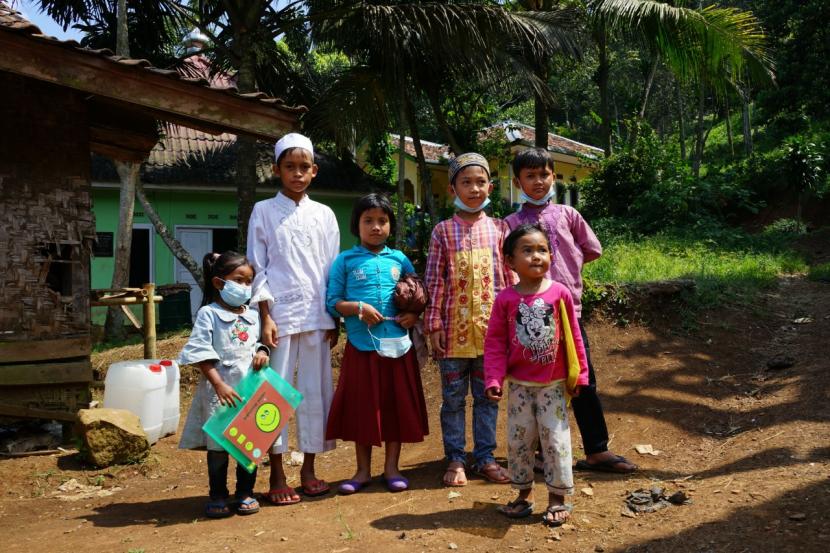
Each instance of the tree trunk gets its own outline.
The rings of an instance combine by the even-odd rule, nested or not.
[[[399,156],[398,161],[397,213],[396,246],[397,249],[403,249],[406,231],[405,210],[405,162],[406,158],[405,149],[405,129],[404,122],[406,118],[404,105],[402,101],[400,112]]]
[[[753,145],[751,125],[751,107],[749,101],[749,93],[745,91],[741,91],[742,109],[742,120],[743,132],[744,150],[747,157],[751,156],[753,152]]]
[[[159,235],[168,247],[170,251],[191,274],[200,287],[203,285],[203,277],[200,265],[171,233],[159,216],[147,197],[142,184],[140,177],[135,184],[135,195],[141,204],[146,215],[153,225],[156,233]]]
[[[702,82],[698,84],[698,102],[697,119],[695,131],[695,145],[693,155],[692,170],[696,179],[699,178],[702,160],[705,130],[704,121],[705,100],[704,87]]]
[[[540,92],[534,92],[534,113],[535,147],[548,149],[549,121],[549,114],[546,100]],[[548,76],[548,70],[545,66],[538,70],[538,77],[543,82],[547,82]]]
[[[257,174],[256,175],[257,158],[256,140],[248,136],[238,135],[237,140],[236,173],[235,178],[237,189],[238,208],[237,206],[238,251],[244,254],[247,250],[247,230],[250,217],[256,198]],[[240,33],[238,37],[241,62],[237,74],[236,86],[240,93],[247,93],[254,92],[256,88],[256,56],[251,39],[250,33]]]
[[[676,83],[676,88],[675,86],[678,111],[680,152],[681,160],[685,162],[687,158],[686,145],[685,112],[680,83]]]
[[[116,46],[116,55],[124,57],[130,57],[129,47],[128,24],[127,17],[126,0],[118,0],[117,15]]]
[[[440,106],[437,90],[431,87],[425,87],[424,91],[428,98],[429,102],[437,123],[448,144],[455,155],[460,155],[467,150],[458,141],[455,135],[450,128],[445,116]]]
[[[729,100],[729,96],[727,93],[725,96],[725,106],[726,122],[727,134],[728,142],[730,150],[730,157],[734,159],[734,139],[732,126],[731,121],[731,112]]]
[[[598,48],[598,66],[595,79],[598,86],[600,95],[601,141],[606,157],[613,154],[612,145],[611,118],[609,103],[609,62],[607,48],[608,35],[607,34],[605,23],[599,23],[595,33],[595,37]]]
[[[645,115],[648,102],[659,62],[659,53],[655,53],[644,87],[642,103],[639,113],[639,118],[644,121]]]
[[[114,255],[114,265],[111,288],[115,289],[127,287],[129,281],[130,259],[135,197],[135,184],[138,178],[140,163],[114,161],[120,180],[119,224],[116,235],[116,245]],[[124,320],[120,307],[112,307],[108,309],[105,325],[105,336],[108,341],[123,339],[125,335]]]
[[[430,216],[430,225],[433,226],[437,223],[437,211],[433,199],[433,193],[431,183],[431,174],[427,165],[420,140],[420,136],[414,109],[411,99],[408,94],[404,93],[404,111],[413,141],[419,171],[420,181],[424,196],[424,205]]]
[[[130,162],[123,162],[113,159],[120,181],[119,224],[116,235],[116,246],[114,254],[114,265],[111,285],[113,289],[126,287],[129,282],[129,273],[135,197],[135,184],[141,164]],[[125,57],[129,57],[129,41],[127,19],[126,0],[118,0],[117,13],[116,44],[116,54]],[[122,340],[126,334],[124,326],[124,317],[120,307],[110,307],[107,312],[105,324],[105,336],[108,341]]]

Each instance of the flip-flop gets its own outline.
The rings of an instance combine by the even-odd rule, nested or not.
[[[357,493],[370,484],[371,480],[365,482],[361,482],[356,480],[349,480],[342,483],[338,486],[338,490],[339,494],[344,495],[351,495]]]
[[[564,519],[558,520],[549,520],[546,518],[547,514],[555,515],[555,513],[564,511],[571,513],[573,509],[573,504],[560,504],[558,505],[550,505],[547,507],[542,519],[543,524],[549,527],[559,527],[566,523],[570,518],[570,516]]]
[[[248,497],[238,502],[235,509],[237,514],[245,516],[257,513],[260,511],[259,501],[252,497]],[[247,508],[243,508],[244,505]]]
[[[263,498],[273,505],[282,506],[292,505],[300,502],[301,500],[298,494],[296,499],[289,499],[285,500],[275,499],[276,495],[296,495],[296,491],[290,487],[286,487],[282,488],[269,490],[267,493],[263,494]]]
[[[474,473],[491,483],[500,484],[509,484],[511,481],[509,477],[505,473],[505,469],[495,462],[493,462],[486,465],[474,467]],[[490,475],[496,471],[497,471],[504,476],[503,479],[498,479]]]
[[[314,479],[302,483],[301,487],[302,493],[309,497],[316,497],[328,494],[330,491],[330,487],[325,480]]]
[[[618,455],[613,458],[608,459],[595,463],[591,463],[586,460],[581,460],[576,463],[574,467],[575,470],[586,471],[591,471],[622,474],[629,474],[634,472],[638,469],[637,465],[631,462],[621,455]],[[620,463],[624,463],[633,466],[633,469],[623,469],[615,466]]]
[[[515,500],[510,502],[505,505],[497,507],[497,511],[509,518],[513,518],[515,519],[528,517],[532,512],[534,504],[523,499],[521,500]],[[518,511],[507,510],[522,506],[522,510]]]
[[[217,519],[230,517],[233,513],[229,508],[226,500],[212,500],[205,505],[205,516],[208,518]]]
[[[389,492],[396,493],[404,491],[409,488],[409,481],[404,477],[395,477],[387,479],[386,477],[383,477],[383,482]]]

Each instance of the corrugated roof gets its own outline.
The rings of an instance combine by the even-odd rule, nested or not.
[[[440,163],[447,163],[450,156],[450,151],[449,146],[442,144],[421,140],[421,143],[425,159],[429,163],[437,164]],[[416,157],[413,139],[407,135],[405,138],[405,150],[406,154],[414,158]],[[389,134],[392,138],[392,147],[397,148],[399,144],[399,135],[395,134]]]
[[[226,187],[235,187],[236,136],[232,134],[211,135],[182,126],[168,125],[160,141],[153,149],[141,170],[142,181],[147,184],[164,185],[214,185]],[[389,188],[364,172],[354,162],[344,161],[317,151],[314,158],[320,170],[313,183],[314,189],[344,192],[364,192]],[[272,172],[273,144],[260,141],[258,147],[257,178],[260,183],[279,185]],[[92,180],[98,182],[118,182],[118,176],[110,159],[94,155],[92,161]]]
[[[307,108],[303,106],[288,106],[281,99],[270,97],[260,92],[241,94],[231,83],[223,84],[211,83],[206,78],[182,75],[178,71],[158,68],[153,66],[148,60],[128,58],[115,55],[110,49],[92,49],[81,47],[77,41],[71,40],[62,40],[43,34],[38,27],[26,19],[17,11],[13,9],[4,1],[0,0],[0,30],[19,33],[52,44],[76,51],[81,53],[98,57],[120,65],[134,67],[138,70],[162,76],[195,86],[203,87],[249,101],[261,103],[282,111],[297,113],[305,112]]]
[[[525,124],[511,121],[508,121],[489,127],[481,131],[480,136],[504,140],[508,143],[521,143],[532,146],[535,144],[536,133],[533,127]],[[548,133],[548,150],[568,155],[581,156],[596,159],[603,155],[603,149],[579,142],[553,133]]]

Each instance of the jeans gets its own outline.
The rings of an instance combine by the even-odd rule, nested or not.
[[[588,339],[581,319],[579,324],[584,345],[589,371],[589,385],[581,388],[579,396],[572,399],[571,403],[583,443],[583,447],[586,455],[604,452],[608,450],[608,433],[601,403],[596,390],[596,381],[595,372],[591,360]]]
[[[207,460],[210,492],[209,492],[211,500],[220,500],[229,498],[229,491],[227,485],[227,476],[229,464],[229,453],[222,451],[208,451]],[[237,462],[236,469],[236,490],[235,495],[238,500],[247,497],[252,497],[256,478],[256,468],[253,473],[249,473]]]
[[[487,399],[484,394],[483,356],[475,358],[448,358],[439,360],[442,383],[442,404],[440,413],[445,455],[448,461],[466,463],[466,427],[465,422],[467,393],[470,388],[473,396],[473,434],[474,442],[473,457],[476,468],[495,462],[493,454],[496,444],[496,426],[498,411],[498,404]]]

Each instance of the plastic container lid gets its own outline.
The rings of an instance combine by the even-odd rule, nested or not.
[[[167,367],[174,365],[172,364],[174,363],[170,360],[165,359],[160,361],[159,364],[160,365]]]
[[[162,368],[160,364],[150,364],[149,367],[150,371],[155,372],[161,372],[162,370]]]

